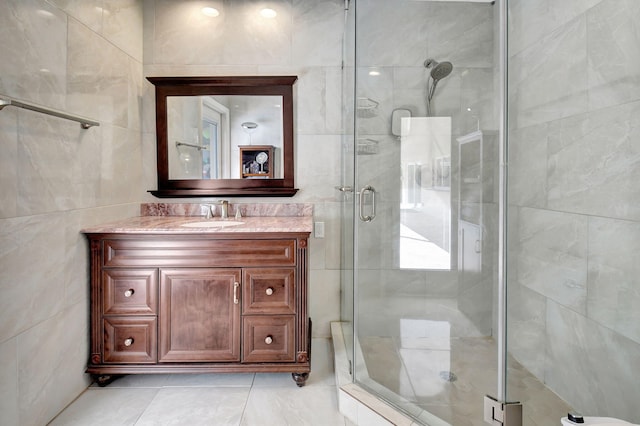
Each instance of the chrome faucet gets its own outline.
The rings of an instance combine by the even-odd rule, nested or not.
[[[222,200],[218,203],[221,205],[221,218],[223,219],[227,219],[228,217],[228,208],[229,204],[227,200]]]

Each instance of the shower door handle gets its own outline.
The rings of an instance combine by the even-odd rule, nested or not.
[[[348,193],[353,192],[353,188],[351,186],[347,186],[345,185],[343,186],[335,186],[335,190],[336,189],[341,192],[346,193]]]
[[[374,187],[368,185],[363,187],[359,193],[359,217],[361,221],[366,222],[371,222],[375,218],[376,214],[376,209],[375,196],[376,192]],[[364,215],[363,213],[364,201],[364,197],[367,192],[371,192],[372,206],[372,210],[370,215]]]

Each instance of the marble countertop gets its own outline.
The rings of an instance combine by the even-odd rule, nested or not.
[[[143,234],[173,234],[236,233],[313,232],[312,216],[293,217],[287,216],[263,217],[249,217],[222,219],[217,217],[213,219],[207,219],[201,216],[140,216],[127,219],[85,228],[80,232],[87,233],[120,233]],[[234,222],[241,222],[241,224],[230,224]],[[232,226],[224,226],[224,222]],[[191,223],[203,225],[190,225]]]

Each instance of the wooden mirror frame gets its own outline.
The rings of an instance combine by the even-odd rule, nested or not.
[[[298,191],[294,186],[294,144],[293,121],[293,86],[298,76],[231,76],[227,77],[146,77],[155,87],[156,120],[158,189],[148,191],[159,198],[176,197],[239,196],[292,196]],[[167,96],[200,96],[202,95],[237,95],[282,96],[283,128],[283,177],[272,179],[169,179],[167,113]]]

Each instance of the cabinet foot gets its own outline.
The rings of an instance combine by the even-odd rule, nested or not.
[[[93,375],[93,379],[96,384],[101,387],[105,387],[106,386],[121,376],[115,375]]]
[[[305,385],[307,378],[308,380],[309,373],[292,373],[292,377],[293,379],[296,383],[298,387],[302,387]]]

